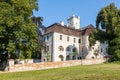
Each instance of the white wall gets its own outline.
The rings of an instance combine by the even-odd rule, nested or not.
[[[76,29],[80,29],[80,17],[74,15],[68,19],[68,26],[69,26]]]
[[[49,46],[49,51],[47,52],[45,52],[45,49],[42,53],[42,60],[40,61],[45,62],[47,62],[47,56],[48,56],[46,53],[50,54],[49,55],[51,57],[49,57],[49,61],[52,61],[53,56],[52,58],[53,52],[53,45],[54,41],[53,43],[53,37],[54,37],[53,33],[49,33],[51,34],[48,34],[44,36],[45,40],[46,46]],[[47,40],[47,35],[49,38],[49,40]]]
[[[97,41],[95,42],[97,43],[93,46],[91,48],[88,55],[86,57],[87,59],[91,59],[92,57],[96,58],[95,54],[94,56],[94,51],[97,50],[98,50],[98,53],[97,58],[105,58],[103,57],[109,54],[107,53],[106,49],[108,46],[109,45],[105,43],[101,43]]]
[[[99,53],[97,57],[98,58],[103,58],[106,54],[107,56],[106,49],[108,46],[105,42],[104,44],[97,41],[95,45],[91,47],[89,45],[89,35],[85,35],[81,37],[71,36],[73,35],[69,36],[71,35],[66,35],[61,33],[53,32],[55,33],[51,33],[45,36],[45,37],[48,36],[49,36],[49,41],[46,41],[46,45],[49,46],[49,51],[48,51],[50,54],[50,60],[52,57],[52,61],[60,61],[62,60],[58,57],[61,55],[63,56],[63,61],[66,61],[66,57],[70,52],[71,56],[70,54],[71,60],[73,55],[72,52],[72,51],[74,47],[77,48],[78,56],[79,57],[81,57],[87,59],[92,59],[92,57],[96,58],[95,54],[94,56],[94,51],[99,48]],[[45,58],[45,61],[47,61],[46,54],[42,54],[42,60],[43,62]],[[63,51],[59,51],[59,46],[63,46],[64,50]],[[69,52],[66,51],[67,46],[68,48],[69,46],[71,51]],[[78,40],[81,39],[81,43],[79,45]],[[62,40],[60,40],[60,35],[62,35]],[[69,37],[69,41],[67,41],[67,37]],[[74,42],[74,37],[76,40],[75,44]],[[102,47],[103,51],[101,53],[101,49]]]
[[[89,35],[84,35],[82,36],[82,44],[81,44],[81,48],[83,48],[82,57],[87,59],[92,59],[93,57],[96,58],[96,56],[94,55],[94,52],[95,50],[100,50],[98,51],[99,52],[97,56],[97,58],[103,58],[104,56],[108,55],[106,49],[108,47],[108,44],[105,43],[100,43],[100,42],[96,41],[96,44],[93,46],[90,47],[90,45],[89,45]],[[101,52],[101,49],[102,49],[102,52]],[[82,49],[81,50],[82,50]]]
[[[54,36],[54,40],[53,38],[54,42],[54,61],[60,61],[59,55],[63,55],[64,59],[65,62],[66,58],[66,48],[69,46],[71,48],[71,52],[72,54],[72,50],[74,47],[77,48],[78,54],[79,52],[79,45],[78,41],[79,37],[72,36],[61,34],[63,33],[56,33],[55,31]],[[59,51],[58,47],[60,46],[63,46],[64,47],[64,51]],[[74,40],[72,39],[76,38],[76,42],[74,44]],[[62,40],[60,40],[60,35],[62,35]],[[69,36],[69,41],[67,41],[67,37]]]

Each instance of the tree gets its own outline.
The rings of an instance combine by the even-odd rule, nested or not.
[[[31,17],[33,13],[32,10],[35,9],[37,10],[38,9],[37,4],[37,0],[0,0],[0,11],[1,9],[0,14],[0,53],[3,53],[4,51],[8,51],[7,52],[9,56],[9,58],[13,58],[13,55],[16,55],[16,52],[19,52],[20,58],[31,58],[32,53],[33,53],[38,45],[38,38],[36,33],[37,29],[37,27],[32,21],[30,18]],[[16,58],[15,56],[14,58]]]
[[[120,16],[118,21],[117,19],[118,23],[114,30],[115,37],[112,41],[111,39],[109,50],[109,51],[112,56],[111,56],[113,60],[120,60],[120,23],[119,25],[120,21]],[[114,53],[114,54],[113,55],[113,53]]]
[[[91,32],[89,36],[89,41],[90,41],[89,45],[92,46],[95,44],[96,40],[96,32],[94,31],[95,32]]]
[[[42,52],[42,48],[43,50],[44,48],[46,44],[45,44],[43,39],[43,35],[45,28],[44,24],[43,26],[42,24],[43,18],[42,17],[38,17],[32,16],[31,18],[33,22],[34,23],[35,23],[38,28],[37,30],[38,40],[39,47],[36,49],[37,55],[39,52],[40,56]],[[35,52],[35,54],[36,54],[36,53]]]
[[[93,42],[97,40],[101,42],[107,41],[109,45],[108,49],[108,53],[111,55],[111,59],[114,60],[120,60],[120,44],[119,46],[120,42],[120,23],[119,25],[120,21],[120,11],[114,4],[114,3],[109,4],[111,5],[106,6],[106,7],[101,9],[98,14],[96,20],[96,27],[97,31],[92,35],[91,33],[92,37],[90,38],[94,39],[90,41],[92,42],[93,40]]]
[[[96,21],[96,28],[98,29],[102,29],[104,33],[105,31],[106,35],[105,38],[110,41],[111,40],[113,39],[115,35],[113,34],[114,32],[114,30],[116,26],[118,15],[118,10],[116,6],[115,7],[114,3],[111,3],[110,5],[102,9],[98,14]]]
[[[73,52],[73,55],[76,60],[77,58],[78,53],[77,52]]]

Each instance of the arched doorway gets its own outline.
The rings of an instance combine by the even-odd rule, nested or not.
[[[64,59],[63,55],[59,55],[60,60],[63,61]]]
[[[70,60],[70,55],[67,55],[66,58],[66,60]]]
[[[77,48],[74,47],[72,51],[73,53],[72,59],[75,60],[76,60],[78,55]]]
[[[66,49],[67,52],[70,52],[70,48],[68,46]]]
[[[70,60],[70,54],[71,52],[70,47],[67,47],[66,50],[66,60]]]

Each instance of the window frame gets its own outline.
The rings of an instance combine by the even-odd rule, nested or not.
[[[60,40],[62,40],[62,35],[60,35]]]
[[[70,41],[69,37],[68,35],[67,39],[68,43]]]
[[[81,43],[81,39],[78,39],[78,43]]]
[[[64,47],[62,46],[60,46],[58,47],[59,51],[64,51]]]
[[[76,38],[73,38],[74,43],[76,43]]]

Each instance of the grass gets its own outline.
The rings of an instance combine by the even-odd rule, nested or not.
[[[0,73],[0,80],[120,80],[120,64],[115,64],[111,63],[109,64],[105,64],[95,65],[79,66],[70,67],[60,68],[53,69],[41,70],[32,71],[16,72],[4,73]]]

